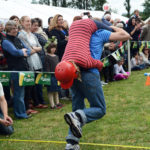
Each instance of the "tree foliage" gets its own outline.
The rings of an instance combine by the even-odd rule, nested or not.
[[[39,4],[43,4],[55,6],[65,7],[69,7],[82,9],[89,10],[100,10],[104,9],[102,7],[105,2],[106,4],[106,0],[39,0]]]
[[[127,11],[127,17],[130,17],[131,14],[130,13],[131,8],[130,1],[131,0],[125,0],[124,4],[125,8]]]
[[[95,10],[103,10],[103,4],[107,2],[106,0],[92,0],[92,6],[94,9]]]
[[[143,20],[148,19],[146,18],[150,17],[150,0],[145,0],[144,4],[143,2],[144,9],[142,15]]]

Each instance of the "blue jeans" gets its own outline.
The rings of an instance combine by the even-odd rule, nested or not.
[[[8,127],[1,124],[0,125],[0,135],[9,135],[13,133],[14,131],[13,127],[12,126],[8,126]],[[0,118],[3,119],[3,115],[0,111]]]
[[[13,99],[14,107],[14,111],[15,117],[19,118],[17,119],[22,118],[28,118],[27,114],[26,113],[25,105],[24,100],[24,86],[19,86],[19,77],[18,73],[11,73],[11,79],[13,82],[14,92]]]
[[[82,126],[87,123],[97,120],[104,116],[106,112],[106,106],[103,92],[100,80],[100,76],[94,73],[87,71],[82,71],[81,74],[82,82],[78,80],[74,80],[73,86],[71,87],[72,97],[72,110],[73,112],[77,112],[79,113],[81,117],[83,122]],[[69,132],[67,138],[66,136],[67,141],[69,139],[79,142],[79,139],[73,135],[69,128]],[[89,109],[85,107],[84,99],[87,98],[90,105]]]
[[[134,71],[138,70],[142,70],[146,68],[146,65],[144,64],[142,64],[140,65],[135,66],[130,70]]]

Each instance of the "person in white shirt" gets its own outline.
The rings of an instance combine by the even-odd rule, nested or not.
[[[117,80],[127,79],[129,77],[130,73],[129,72],[125,72],[122,65],[124,64],[124,59],[122,58],[117,62],[118,63],[114,65],[114,72],[115,74],[114,79]]]
[[[150,49],[146,46],[145,46],[142,51],[141,53],[140,51],[140,56],[142,57],[143,61],[143,62],[146,66],[150,66],[149,55],[149,53]]]
[[[145,66],[143,59],[139,54],[139,52],[136,52],[133,56],[131,60],[131,69],[132,71],[141,70],[146,68],[146,64]]]
[[[6,101],[4,95],[2,84],[0,82],[0,136],[1,134],[4,135],[9,135],[13,133],[14,131],[13,126],[12,128],[13,121],[10,116],[8,116],[7,102]]]

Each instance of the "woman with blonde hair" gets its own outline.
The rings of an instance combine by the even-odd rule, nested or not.
[[[41,53],[42,48],[37,38],[31,31],[31,19],[27,16],[23,16],[21,19],[22,30],[20,31],[18,36],[31,50],[31,55],[28,57],[27,58],[30,70],[33,71],[41,71],[43,67],[42,64],[41,60],[38,54],[40,51]],[[44,105],[40,102],[38,97],[37,94],[37,90],[36,86],[32,86],[25,88],[25,102],[27,102],[32,98],[34,102],[34,106],[37,108],[45,108],[45,105]],[[31,110],[31,112],[29,108],[29,111],[26,113],[37,113],[37,111]],[[26,103],[26,108],[27,107],[30,106]]]
[[[64,26],[63,22],[64,24],[63,16],[59,14],[58,14],[54,16],[51,22],[51,24],[49,38],[52,38],[52,36],[55,36],[57,40],[57,51],[56,53],[59,58],[59,61],[61,61],[63,55],[68,41],[68,31],[64,28],[63,24]],[[69,90],[64,90],[62,89],[60,93],[59,93],[61,98],[66,99],[68,99],[69,95]]]
[[[56,37],[58,42],[57,47],[57,54],[59,58],[60,61],[64,53],[66,45],[68,41],[68,32],[63,26],[63,16],[59,14],[57,14],[57,16],[56,14],[52,20],[50,29],[50,33],[49,37],[50,39],[53,35],[54,36]]]

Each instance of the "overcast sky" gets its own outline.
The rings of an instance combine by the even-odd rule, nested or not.
[[[107,0],[107,1],[111,6],[112,9],[116,9],[119,15],[120,13],[120,15],[127,12],[124,6],[124,4],[125,0]],[[131,8],[131,14],[135,9],[139,9],[141,12],[143,9],[142,5],[141,7],[142,3],[144,3],[145,0],[130,0]]]

